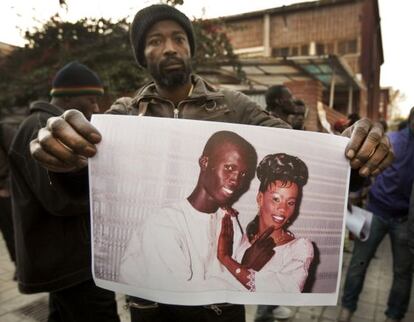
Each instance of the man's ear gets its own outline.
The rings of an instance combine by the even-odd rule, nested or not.
[[[206,156],[201,156],[199,159],[199,163],[200,169],[201,171],[205,171],[208,165],[208,157]]]

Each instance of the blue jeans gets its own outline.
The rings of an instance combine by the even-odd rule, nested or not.
[[[408,245],[408,227],[406,219],[391,219],[385,220],[377,216],[373,216],[369,239],[364,242],[356,240],[349,268],[347,272],[342,299],[342,306],[353,312],[357,309],[358,298],[363,286],[365,275],[370,262],[374,255],[379,245],[387,233],[390,235],[393,259],[393,280],[388,299],[387,308],[385,315],[392,319],[402,319],[406,313],[410,298],[412,279],[412,255],[409,250]]]
[[[263,305],[258,305],[256,313],[254,322],[274,322],[275,320],[273,314],[273,310],[279,306]]]

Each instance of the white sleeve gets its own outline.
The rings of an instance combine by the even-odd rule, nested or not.
[[[152,215],[145,226],[142,236],[142,247],[140,252],[130,253],[127,252],[122,262],[122,267],[121,271],[123,281],[129,284],[138,284],[155,289],[163,289],[167,290],[176,289],[177,285],[181,285],[191,277],[191,265],[185,238],[165,215],[161,219],[159,215]],[[130,242],[140,241],[133,237]]]
[[[255,273],[255,283],[256,291],[280,292],[291,293],[299,293],[302,291],[308,275],[308,270],[314,256],[313,245],[308,239],[303,238],[299,238],[280,250],[276,246],[275,252],[282,252],[276,255],[263,267],[261,271]]]

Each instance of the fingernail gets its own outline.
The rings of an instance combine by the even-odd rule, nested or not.
[[[360,173],[359,171],[360,175],[365,176],[365,177],[369,175],[370,172],[368,168],[367,167],[363,167],[362,169],[361,167]]]
[[[80,169],[86,167],[88,164],[88,160],[85,158],[80,157],[77,162],[77,167]]]
[[[94,156],[96,153],[96,149],[95,149],[91,147],[86,147],[85,150],[86,155],[92,157],[90,156]]]
[[[100,142],[101,138],[101,136],[95,133],[91,133],[89,136],[90,140],[93,142]]]
[[[352,159],[355,155],[355,153],[353,149],[351,149],[347,151],[346,156],[350,159]]]
[[[358,159],[354,159],[352,160],[351,161],[351,167],[355,169],[358,168],[360,168],[362,165],[361,161]]]

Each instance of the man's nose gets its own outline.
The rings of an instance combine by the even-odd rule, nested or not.
[[[167,39],[165,42],[164,50],[164,54],[175,54],[176,52],[175,44],[174,43],[172,39]]]
[[[238,186],[242,181],[243,176],[241,171],[233,171],[230,176],[230,181],[233,185]]]

